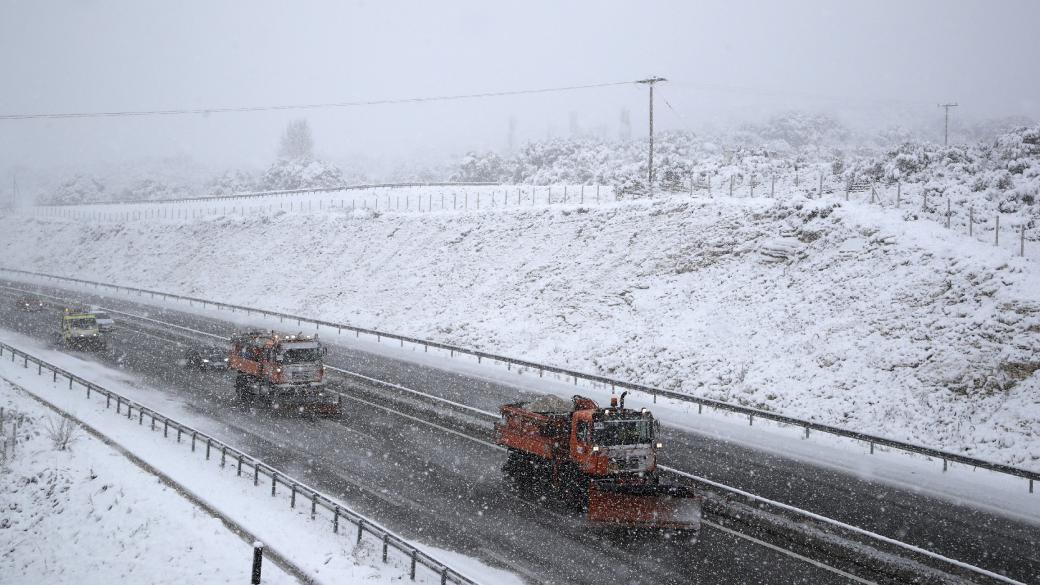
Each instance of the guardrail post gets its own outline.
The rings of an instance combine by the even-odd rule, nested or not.
[[[111,394],[106,394],[106,409],[110,408]]]
[[[241,476],[242,470],[243,457],[241,453],[238,455],[237,464],[237,469],[236,476]]]
[[[804,438],[807,439],[809,438],[809,433],[810,431],[808,426],[806,426],[804,430]]]
[[[944,458],[943,461],[943,472],[946,472],[948,468],[948,463],[947,459]]]
[[[363,532],[364,520],[360,519],[358,523],[357,541],[358,545],[361,541],[363,536]]]
[[[875,445],[872,441],[869,443],[870,447],[870,454],[874,454],[874,449]]]
[[[251,585],[260,585],[261,581],[261,575],[264,544],[258,541],[254,543],[254,551],[251,575]]]
[[[753,414],[750,414],[749,412],[749,426],[753,426]]]
[[[168,433],[169,423],[168,419],[164,419],[164,438],[168,438]]]
[[[271,495],[273,498],[276,494],[277,473],[272,472],[272,476]]]
[[[447,574],[448,570],[447,567],[443,567],[441,573],[441,585],[446,585],[447,583]]]
[[[413,548],[411,552],[410,580],[414,581],[416,577],[416,562],[417,550]]]
[[[182,432],[182,428],[179,424],[177,430],[177,442],[180,443],[181,441]]]
[[[259,478],[259,464],[255,459],[252,464],[253,464],[254,470],[254,486],[258,486]]]
[[[206,460],[210,460],[211,445],[211,441],[212,441],[210,437],[207,437],[206,446]],[[154,416],[153,418],[153,424],[154,422]]]
[[[127,411],[127,417],[129,421],[132,417],[131,412],[132,414],[132,405],[129,401],[127,405],[128,406]]]
[[[388,547],[389,535],[385,532],[383,537],[382,558],[382,562],[387,563],[388,559]]]
[[[56,383],[57,375],[57,371],[52,369],[53,375],[52,383]]]
[[[1034,479],[1030,478],[1029,481],[1029,493],[1034,493]]]
[[[197,432],[193,431],[192,436],[191,447],[191,451],[195,453],[196,447],[196,440]]]
[[[295,482],[291,485],[291,495],[290,506],[291,508],[295,508],[296,499],[296,495],[297,491]]]
[[[117,414],[120,413],[121,407],[121,397],[117,396]]]
[[[702,414],[703,405],[702,403],[698,403],[698,414]]]
[[[333,510],[334,514],[333,523],[333,532],[338,534],[339,522],[339,510],[340,512],[339,506],[334,506]]]

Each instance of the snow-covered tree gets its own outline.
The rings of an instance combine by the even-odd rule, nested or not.
[[[292,161],[309,161],[313,159],[314,144],[310,128],[307,119],[300,119],[290,121],[280,141],[278,155],[280,159]]]
[[[76,174],[61,182],[57,189],[48,196],[41,198],[44,203],[57,204],[74,204],[87,203],[104,199],[106,194],[106,188],[104,183],[96,177],[80,174]]]

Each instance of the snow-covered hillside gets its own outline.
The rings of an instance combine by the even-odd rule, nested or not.
[[[759,407],[1033,468],[1040,466],[1040,278],[1033,263],[928,222],[905,222],[894,210],[792,197],[785,199],[667,199],[582,207],[413,215],[331,212],[183,222],[161,221],[95,225],[46,219],[5,220],[0,225],[6,265],[285,310],[520,356]]]

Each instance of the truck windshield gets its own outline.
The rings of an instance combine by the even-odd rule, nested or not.
[[[606,421],[599,421],[594,423],[594,440],[596,444],[608,446],[613,445],[633,445],[650,443],[652,438],[652,422],[648,420],[610,420]]]
[[[96,327],[96,321],[92,318],[88,319],[71,319],[71,327],[75,329],[92,329]]]
[[[284,364],[294,364],[312,362],[320,360],[322,356],[322,352],[320,348],[310,348],[306,349],[290,349],[283,352],[280,357],[280,362]]]

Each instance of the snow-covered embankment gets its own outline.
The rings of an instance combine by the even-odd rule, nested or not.
[[[201,220],[89,224],[81,221],[7,219],[0,222],[0,237],[8,266],[125,284],[310,315],[524,357],[763,408],[1026,467],[1040,468],[1040,281],[1035,264],[927,222],[905,222],[891,211],[791,197],[784,200],[674,198],[603,206],[409,215],[337,212]]]

